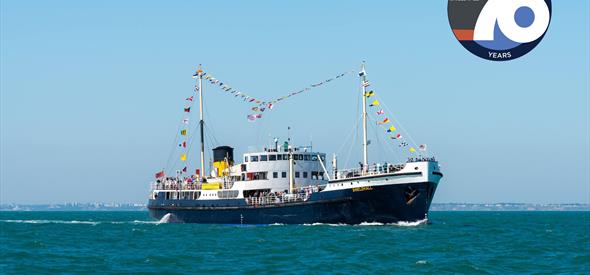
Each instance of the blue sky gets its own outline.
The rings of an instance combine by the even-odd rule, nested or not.
[[[288,1],[1,1],[1,8],[0,203],[112,202],[145,202],[153,174],[166,165],[182,113],[185,98],[191,95],[194,82],[191,76],[199,62],[206,70],[236,88],[262,98],[274,98],[345,71],[356,70],[364,59],[373,88],[416,142],[428,144],[430,152],[438,158],[445,173],[434,202],[532,202],[537,203],[590,202],[590,74],[589,1],[554,1],[552,22],[543,41],[527,56],[508,62],[490,62],[471,55],[455,40],[447,21],[446,1],[429,1],[428,5],[418,1]],[[267,145],[270,137],[286,138],[288,125],[294,141],[305,146],[311,142],[316,150],[339,155],[341,164],[355,165],[360,159],[360,143],[347,140],[359,113],[357,79],[351,76],[280,103],[258,123],[246,123],[249,105],[206,85],[206,116],[210,139],[235,148],[237,154]],[[405,154],[396,145],[379,140],[379,132],[372,132],[371,161],[399,159]],[[196,167],[196,152],[189,156],[190,167]]]

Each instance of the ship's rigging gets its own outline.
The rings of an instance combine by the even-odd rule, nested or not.
[[[249,121],[255,121],[262,118],[263,113],[267,113],[284,100],[322,86],[333,81],[340,79],[353,71],[348,71],[308,86],[304,88],[270,100],[266,100],[250,95],[232,87],[206,72],[199,66],[193,76],[196,80],[194,94],[186,98],[186,104],[184,108],[184,116],[178,129],[174,144],[179,144],[173,148],[180,148],[180,156],[173,161],[175,149],[172,149],[163,171],[172,172],[176,169],[176,174],[192,174],[193,170],[189,172],[186,164],[194,140],[197,135],[190,126],[190,114],[194,109],[195,97],[198,98],[199,119],[198,125],[199,147],[199,160],[200,168],[193,172],[202,179],[207,176],[205,168],[205,139],[215,139],[207,133],[213,130],[205,124],[203,94],[203,79],[221,91],[240,99],[248,105],[250,114],[246,116]],[[368,147],[371,142],[369,138],[368,126],[369,122],[386,133],[385,141],[397,141],[396,147],[407,150],[410,154],[414,154],[418,151],[426,151],[426,145],[417,145],[403,126],[397,119],[376,92],[370,88],[372,84],[368,81],[364,61],[358,74],[360,81],[360,88],[362,103],[361,121],[362,125],[362,160],[361,165],[365,171],[370,166],[368,152]],[[386,145],[387,150],[391,151],[393,146]],[[182,166],[177,166],[179,160]],[[377,141],[382,140],[377,137]],[[345,163],[348,164],[348,158]]]

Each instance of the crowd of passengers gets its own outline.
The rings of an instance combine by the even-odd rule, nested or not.
[[[156,185],[158,189],[200,189],[200,183],[196,175],[190,175],[192,176],[178,177],[167,177],[160,179],[156,179]],[[385,162],[384,164],[379,163],[375,163],[367,170],[376,173],[391,173],[399,171],[403,169],[403,165],[399,165],[389,164]],[[414,158],[408,158],[408,162],[435,161],[435,157],[418,157]],[[342,176],[346,178],[360,176],[359,172],[353,172],[349,172]],[[361,162],[359,162],[360,167],[360,171],[364,171],[364,164]]]
[[[178,177],[167,177],[156,180],[157,189],[198,189],[201,184],[198,179],[196,175],[190,175],[192,176]]]
[[[382,173],[391,173],[399,171],[405,166],[402,164],[389,164],[385,162],[386,163],[380,164],[382,163],[374,163],[366,169],[367,172]],[[346,178],[360,176],[360,171],[365,171],[364,163],[360,162],[359,163],[360,169],[357,171],[350,171],[343,175]]]
[[[408,158],[408,162],[415,162],[428,161],[432,161],[432,162],[436,161],[434,157],[417,157],[415,158]]]
[[[250,196],[247,197],[246,200],[249,204],[255,204],[263,202],[264,197],[266,199],[264,202],[269,203],[282,203],[285,199],[285,195],[289,194],[287,190],[281,191],[274,192],[264,191],[257,191]],[[295,194],[299,195],[296,200],[301,200],[310,196],[312,193],[320,191],[318,186],[310,186],[312,185],[304,187],[298,188],[295,190]]]
[[[399,171],[405,166],[402,164],[389,164],[386,162],[382,163],[373,163],[373,165],[368,167],[366,171],[370,172],[381,173],[391,173]],[[346,178],[351,177],[359,176],[361,171],[365,171],[364,163],[359,162],[360,170],[358,171],[349,172],[344,175]],[[408,162],[434,161],[435,161],[435,157],[418,157],[414,158],[408,158]]]

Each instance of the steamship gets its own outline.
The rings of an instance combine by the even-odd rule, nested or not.
[[[405,163],[381,163],[370,165],[368,160],[366,84],[366,73],[364,64],[359,75],[362,88],[363,158],[360,167],[349,169],[338,169],[336,154],[331,159],[331,165],[327,164],[325,153],[315,151],[310,146],[295,146],[289,139],[281,143],[275,138],[274,145],[259,151],[245,153],[239,158],[234,158],[233,147],[221,146],[213,149],[213,168],[210,174],[205,173],[204,160],[203,109],[203,72],[200,67],[195,74],[200,105],[201,167],[198,174],[187,177],[159,177],[152,185],[148,206],[151,217],[172,222],[191,223],[248,224],[310,224],[319,223],[334,224],[387,223],[423,221],[427,219],[429,208],[439,182],[443,175],[437,161],[432,157],[409,158]]]

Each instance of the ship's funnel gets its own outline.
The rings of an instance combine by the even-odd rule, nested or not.
[[[229,146],[220,146],[213,149],[213,165],[217,172],[217,176],[220,177],[224,176],[224,171],[230,167],[234,163],[233,154],[233,148]],[[227,174],[227,170],[226,172],[225,174]]]

